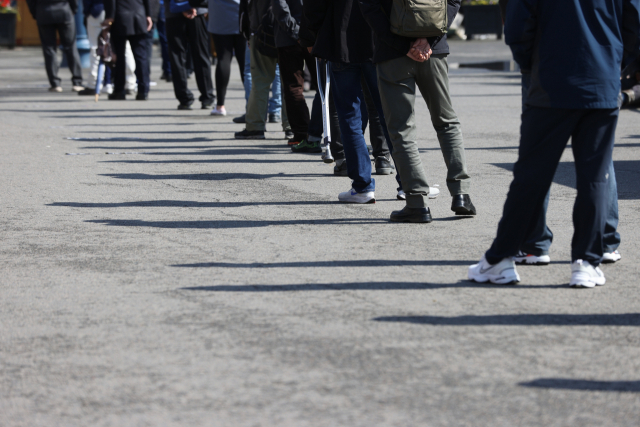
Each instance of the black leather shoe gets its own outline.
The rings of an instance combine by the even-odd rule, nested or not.
[[[180,110],[191,110],[193,109],[191,105],[192,104],[184,104],[182,103],[178,105],[177,109]]]
[[[451,209],[457,215],[466,215],[464,216],[476,215],[476,208],[472,203],[469,195],[467,194],[453,196],[452,202]]]
[[[411,208],[406,206],[401,210],[397,211],[393,211],[390,216],[390,220],[393,222],[401,222],[424,223],[428,223],[432,222],[432,217],[429,208]]]
[[[126,100],[126,95],[123,93],[113,93],[108,95],[108,99],[111,100]]]
[[[89,88],[84,88],[84,89],[76,93],[79,95],[83,96],[90,95],[88,96],[95,95],[95,89]]]
[[[136,100],[144,100],[144,101],[148,100],[148,94],[146,94],[138,93],[136,96]]]

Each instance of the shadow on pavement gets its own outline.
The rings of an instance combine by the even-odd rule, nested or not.
[[[519,383],[518,385],[526,387],[557,389],[568,390],[591,391],[628,392],[640,392],[640,381],[602,381],[580,380],[557,378],[541,378],[530,382]]]
[[[433,316],[395,316],[374,318],[373,320],[383,322],[398,322],[431,325],[456,326],[482,326],[499,325],[522,326],[640,326],[640,313],[626,313],[622,314],[526,314],[504,315],[472,316],[447,317]],[[558,285],[559,288],[565,285]]]
[[[478,285],[471,282],[464,281],[460,281],[455,283],[435,283],[413,282],[371,282],[308,284],[278,285],[220,285],[191,287],[179,288],[179,290],[215,292],[278,292],[301,291],[320,291],[371,290],[424,290],[450,288],[467,288],[478,287]],[[518,288],[529,288],[529,289],[562,287],[562,285],[549,285],[547,286],[518,286]],[[511,287],[497,285],[484,286],[499,289],[515,289]],[[377,318],[376,320],[381,320],[385,318]]]
[[[640,181],[638,171],[640,171],[640,160],[614,160],[614,165],[618,189],[618,198],[621,200],[633,200],[640,199]],[[558,184],[576,189],[575,166],[573,162],[559,162],[553,181]],[[495,166],[502,168],[506,170],[513,171],[514,163],[491,163]],[[639,144],[619,144],[623,146],[634,146]]]
[[[267,263],[233,263],[217,262],[171,265],[172,267],[219,268],[290,268],[313,267],[378,267],[401,266],[467,266],[473,264],[473,261],[457,260],[374,260],[347,260],[325,261],[309,261],[289,262]]]
[[[232,180],[236,179],[241,180],[260,180],[272,178],[303,178],[326,177],[326,174],[287,174],[283,173],[273,174],[230,173],[187,174],[163,175],[156,175],[137,173],[129,174],[104,174],[100,175],[120,179],[145,180],[204,180],[215,181]]]
[[[153,201],[143,201],[112,203],[93,203],[71,202],[56,202],[45,205],[48,206],[80,207],[85,208],[110,208],[133,207],[191,207],[208,208],[231,207],[260,206],[280,206],[284,205],[288,206],[309,205],[334,205],[340,203],[336,201],[317,200],[307,201],[270,202],[202,202],[186,201],[164,200],[155,200]]]
[[[103,161],[100,163],[119,163],[142,164],[165,164],[184,163],[188,164],[195,163],[201,164],[212,163],[236,163],[259,164],[291,163],[300,163],[304,162],[315,163],[319,163],[317,159],[312,160],[290,159],[268,160],[270,159],[230,159],[225,159],[190,160],[166,160],[164,161],[160,160],[156,161],[134,160],[121,160]],[[157,154],[155,153],[144,153],[147,154]]]
[[[251,220],[205,221],[154,221],[132,220],[88,220],[85,222],[115,226],[141,227],[164,228],[187,229],[218,229],[249,228],[273,226],[300,225],[326,225],[355,224],[379,224],[382,222],[388,222],[387,218],[378,220],[367,218],[365,219],[341,219],[319,220],[308,219],[302,220],[266,221]]]

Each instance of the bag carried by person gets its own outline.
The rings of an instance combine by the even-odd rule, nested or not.
[[[97,43],[97,47],[96,54],[104,64],[110,67],[115,67],[117,57],[111,45],[110,34],[109,27],[103,27],[103,30],[99,33]]]
[[[260,24],[254,36],[254,43],[256,43],[256,49],[262,54],[274,58],[278,58],[278,52],[275,43],[275,20],[270,6],[267,11],[263,16],[260,22]]]
[[[435,37],[443,35],[448,31],[447,0],[393,0],[390,18],[391,28],[391,32],[401,36],[417,38],[428,37]]]

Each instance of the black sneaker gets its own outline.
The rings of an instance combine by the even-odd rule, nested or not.
[[[212,109],[213,105],[213,103],[202,103],[201,105],[201,109],[203,110],[207,110]]]
[[[235,123],[242,124],[246,123],[246,114],[244,114],[241,116],[233,118],[233,122]]]
[[[411,208],[406,206],[401,210],[397,211],[393,211],[390,216],[390,221],[395,222],[427,223],[432,222],[432,218],[429,207],[417,208]]]
[[[337,159],[334,168],[334,175],[337,176],[348,176],[347,165],[346,160],[344,159]]]
[[[182,104],[182,103],[178,105],[177,109],[180,110],[191,110],[193,109],[191,105],[192,104]]]
[[[234,137],[235,135],[235,139],[265,139],[265,136],[264,131],[249,131],[245,129],[244,130],[239,132],[235,132]]]
[[[452,201],[451,210],[457,215],[462,215],[469,216],[476,215],[476,208],[472,203],[469,194],[463,194],[454,196],[453,197]]]
[[[376,175],[388,175],[393,173],[394,167],[391,163],[389,157],[384,156],[376,157],[374,164],[375,164]]]
[[[268,122],[271,123],[280,123],[281,121],[281,115],[272,113],[268,115]]]
[[[294,134],[291,130],[288,130],[284,131],[284,139],[288,139],[289,140],[294,139]]]
[[[148,94],[146,94],[138,93],[136,96],[136,100],[140,100],[144,101],[148,100]]]
[[[115,93],[115,92],[113,93],[108,95],[108,99],[111,100],[126,100],[126,96],[125,93]]]
[[[77,93],[82,96],[85,95],[95,95],[95,89],[89,88],[84,88],[84,89],[78,92]]]

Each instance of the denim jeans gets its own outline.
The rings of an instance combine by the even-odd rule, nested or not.
[[[619,247],[621,240],[620,234],[617,232],[617,228],[619,220],[617,185],[613,162],[612,160],[609,169],[609,177],[608,181],[609,189],[609,196],[608,211],[603,239],[604,249],[605,253],[614,251]],[[548,254],[553,240],[553,234],[546,223],[546,214],[549,202],[550,192],[548,191],[545,198],[541,214],[536,220],[535,225],[524,244],[519,248],[525,253],[539,256]],[[530,74],[522,74],[522,104],[524,113],[526,99],[530,83]]]
[[[268,114],[281,115],[282,104],[281,83],[279,70],[279,66],[276,65],[275,77],[271,86],[272,95],[269,99],[268,104]],[[250,49],[246,49],[245,52],[244,79],[245,99],[247,104],[248,102],[252,86],[251,81],[250,56]]]
[[[334,95],[335,106],[338,114],[341,137],[346,158],[348,175],[353,181],[352,186],[355,191],[361,193],[375,190],[375,181],[371,176],[371,162],[363,132],[362,111],[365,102],[360,79],[364,78],[380,117],[384,117],[377,82],[377,75],[375,66],[371,62],[359,63],[346,63],[332,62],[331,67],[332,91]],[[382,120],[383,129],[388,141],[389,139],[386,125]]]

